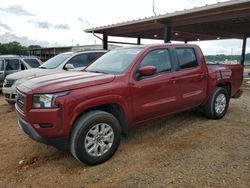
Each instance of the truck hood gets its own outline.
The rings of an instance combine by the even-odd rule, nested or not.
[[[31,69],[25,70],[11,74],[6,77],[8,79],[18,80],[21,79],[31,77],[35,77],[47,75],[55,73],[55,70],[53,69],[43,69],[37,68],[33,68]]]
[[[87,87],[95,85],[98,85],[107,83],[112,82],[115,77],[114,75],[108,74],[99,73],[83,72],[66,72],[64,73],[60,73],[51,75],[43,76],[37,78],[31,79],[18,86],[18,89],[27,93],[27,92],[38,93],[53,93],[70,90]]]

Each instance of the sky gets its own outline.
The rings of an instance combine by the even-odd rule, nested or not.
[[[40,45],[44,47],[50,46],[65,46],[78,45],[99,44],[102,42],[92,35],[84,32],[84,29],[112,24],[152,16],[154,15],[152,7],[153,0],[72,0],[68,1],[64,0],[41,0],[37,1],[31,0],[0,0],[0,43],[6,43],[12,41],[19,41],[23,46],[36,45]],[[177,0],[173,1],[161,0],[155,0],[155,10],[156,14],[164,14],[191,8],[217,3],[219,0]],[[241,53],[242,40],[229,40],[225,41],[197,42],[202,47],[205,54],[212,54],[223,53],[236,55]],[[142,43],[158,43],[163,41],[142,40]],[[247,47],[247,51],[250,51],[250,43],[248,40]],[[226,0],[220,0],[221,3]]]

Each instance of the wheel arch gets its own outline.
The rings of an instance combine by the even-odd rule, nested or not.
[[[220,87],[225,88],[228,92],[230,98],[231,96],[231,92],[232,86],[230,82],[222,82],[218,83],[215,87]]]
[[[231,97],[232,93],[232,83],[231,85],[230,81],[227,80],[227,81],[214,82],[213,84],[209,84],[209,85],[213,85],[213,87],[209,87],[207,91],[207,96],[206,98],[201,105],[201,106],[205,105],[207,101],[208,101],[210,96],[212,95],[214,90],[216,87],[220,87],[225,88],[228,92],[229,98]]]
[[[116,101],[113,97],[113,100],[109,100],[105,102],[100,102],[96,101],[95,103],[92,99],[90,102],[85,101],[84,103],[78,105],[78,107],[74,110],[72,118],[70,124],[70,135],[75,123],[79,117],[86,113],[90,111],[97,110],[101,110],[111,114],[115,117],[116,117],[120,124],[122,132],[123,135],[127,135],[128,133],[129,120],[130,114],[125,113],[128,112],[126,103],[121,102],[123,101],[117,100]]]

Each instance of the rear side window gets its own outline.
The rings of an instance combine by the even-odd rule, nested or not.
[[[160,72],[171,71],[171,62],[169,52],[167,49],[161,49],[157,50],[154,50],[150,52],[145,56],[140,65],[140,67],[147,66],[155,66],[157,70],[155,71],[158,73]]]
[[[184,69],[196,67],[199,65],[196,57],[195,52],[193,48],[178,48],[176,49],[177,55],[177,56],[179,63],[180,69]]]
[[[5,60],[6,62],[6,70],[19,70],[19,66],[20,64],[18,59],[7,59]]]
[[[4,61],[2,60],[0,60],[0,71],[4,71]]]
[[[36,68],[40,66],[39,62],[35,59],[23,59],[30,67],[35,68]]]

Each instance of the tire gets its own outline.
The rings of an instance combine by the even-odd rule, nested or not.
[[[78,118],[73,127],[70,140],[70,149],[73,156],[78,160],[83,163],[90,165],[94,165],[102,163],[106,161],[111,158],[117,149],[120,143],[121,135],[121,130],[120,125],[117,119],[113,115],[103,111],[96,110],[94,111],[90,111]]]
[[[229,105],[229,101],[230,99],[228,91],[225,88],[221,87],[216,87],[213,92],[209,98],[208,102],[207,103],[204,107],[204,111],[206,116],[210,119],[219,119],[223,118],[227,111]]]

